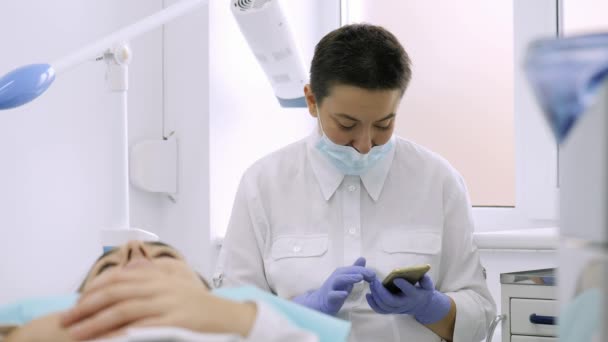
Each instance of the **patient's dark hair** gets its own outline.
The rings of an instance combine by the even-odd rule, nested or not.
[[[106,251],[100,256],[99,256],[93,264],[90,269],[98,262],[107,255],[110,254],[114,252],[116,248],[113,248],[112,250]],[[86,283],[88,276],[88,272],[84,279],[81,283],[77,290],[78,294],[82,292]],[[197,274],[199,278],[203,284],[207,289],[211,289],[211,287],[207,281],[197,272]],[[153,242],[153,244],[165,246],[175,250],[175,248],[165,243],[159,242]]]
[[[332,86],[338,84],[355,86],[371,90],[386,90],[401,89],[402,95],[411,80],[410,58],[396,37],[383,27],[367,24],[353,24],[340,27],[324,36],[316,46],[310,69],[310,83],[312,91],[319,105],[329,94]]]

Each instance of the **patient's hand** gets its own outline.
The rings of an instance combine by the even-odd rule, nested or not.
[[[198,332],[217,333],[231,333],[247,336],[255,321],[256,313],[256,305],[233,302],[212,295],[200,280],[178,274],[168,274],[152,267],[127,269],[109,274],[105,274],[94,280],[81,297],[77,305],[62,317],[62,323],[72,337],[77,340],[85,340],[119,334],[127,328],[149,326],[168,326],[179,327]]]
[[[66,329],[61,326],[59,314],[53,314],[32,321],[25,325],[13,331],[7,338],[6,342],[29,342],[50,341],[65,342],[74,341],[68,334]]]

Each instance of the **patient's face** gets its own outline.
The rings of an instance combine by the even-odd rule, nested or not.
[[[130,241],[130,242],[114,249],[106,253],[94,264],[86,278],[81,289],[83,292],[87,289],[90,283],[103,274],[109,274],[115,272],[124,272],[132,269],[141,268],[153,268],[162,272],[178,277],[184,277],[200,283],[198,275],[186,262],[182,255],[173,248],[163,243],[155,242]]]

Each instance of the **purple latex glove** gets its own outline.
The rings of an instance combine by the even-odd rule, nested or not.
[[[375,312],[383,314],[411,314],[420,324],[430,324],[435,323],[443,319],[449,313],[451,306],[451,301],[448,296],[434,289],[433,283],[429,275],[425,275],[419,282],[419,286],[415,286],[403,279],[395,279],[394,284],[402,291],[396,294],[389,292],[376,278],[370,285],[371,293],[366,295],[368,303]]]
[[[374,271],[365,268],[366,261],[364,257],[359,257],[352,266],[342,267],[336,269],[329,277],[319,289],[310,291],[301,295],[294,297],[293,301],[312,309],[331,315],[337,314],[351,292],[355,284],[364,280],[371,283],[372,281],[376,280]]]

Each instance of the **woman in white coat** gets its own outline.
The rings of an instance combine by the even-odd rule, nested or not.
[[[343,26],[327,34],[317,45],[311,67],[311,79],[304,91],[310,114],[318,119],[319,128],[308,137],[263,158],[247,170],[241,181],[214,280],[216,286],[234,286],[251,284],[314,309],[352,321],[351,341],[442,341],[470,342],[482,340],[495,311],[495,305],[488,291],[476,247],[472,239],[473,225],[466,187],[460,175],[441,157],[412,142],[393,135],[397,109],[411,77],[409,57],[396,38],[382,27],[364,24]],[[429,263],[433,268],[415,287],[400,278],[394,282],[401,291],[396,294],[389,293],[380,283],[392,269]]]

